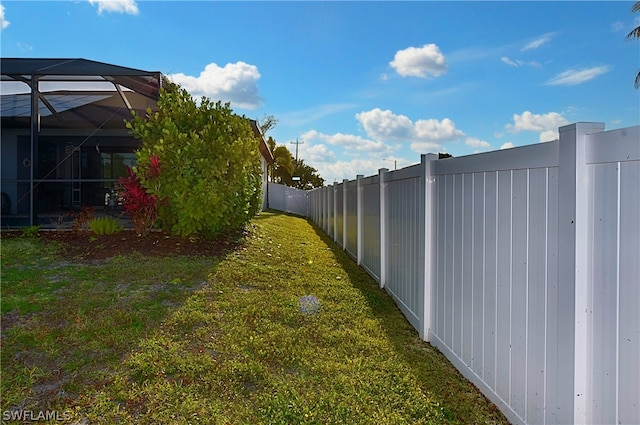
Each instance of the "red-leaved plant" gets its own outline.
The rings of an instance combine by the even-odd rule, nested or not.
[[[133,222],[134,230],[139,236],[146,235],[153,227],[157,218],[158,200],[156,195],[150,194],[142,184],[140,178],[132,168],[128,167],[128,176],[119,179],[119,184],[123,190],[119,193],[122,197],[124,212],[130,216]],[[155,179],[160,173],[160,167],[157,155],[150,158],[150,166],[146,169],[139,169],[144,175]]]

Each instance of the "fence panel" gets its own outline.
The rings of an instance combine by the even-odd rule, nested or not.
[[[433,343],[464,369],[469,369],[467,375],[507,411],[511,419],[524,422],[526,417],[534,423],[545,423],[545,367],[548,327],[553,327],[555,318],[547,314],[545,296],[550,293],[547,271],[549,254],[556,255],[557,233],[549,234],[550,216],[557,215],[557,195],[557,190],[548,187],[555,181],[548,176],[558,159],[552,157],[557,148],[552,145],[537,145],[525,149],[520,160],[513,152],[509,153],[512,169],[507,169],[494,155],[474,158],[482,163],[478,164],[465,157],[461,166],[455,158],[436,162],[436,263]],[[549,167],[538,168],[540,156],[546,156]],[[500,163],[494,170],[488,169],[491,162]],[[532,164],[531,154],[537,162]]]
[[[272,183],[268,183],[268,204],[270,208],[280,211],[285,211],[286,207],[286,201],[285,190],[286,186],[278,184]]]
[[[363,247],[362,266],[380,283],[380,201],[379,176],[372,176],[362,180],[363,192]]]
[[[325,207],[325,224],[324,229],[326,233],[329,233],[332,225],[332,218],[333,212],[330,207],[330,200],[332,196],[332,191],[330,186],[324,187],[325,194],[323,199]]]
[[[413,166],[405,169],[387,173],[385,195],[387,203],[387,272],[385,288],[394,298],[412,325],[419,330],[421,319],[422,297],[424,286],[421,268],[424,262],[424,252],[421,243],[423,239],[425,217],[424,212],[424,187],[421,183],[421,166]]]
[[[344,186],[344,182],[336,185],[336,190],[335,195],[336,227],[335,237],[334,239],[338,245],[342,248],[344,248],[343,244],[344,226],[344,208],[343,195],[344,191],[343,186]]]
[[[283,185],[269,182],[268,185],[268,204],[270,208],[306,217],[308,214],[308,191],[290,187]]]
[[[617,333],[618,337],[616,347],[617,354],[618,387],[614,388],[619,396],[618,403],[618,421],[625,424],[640,423],[640,361],[640,308],[640,241],[640,161],[636,160],[632,163],[622,163],[620,167],[619,188],[619,193],[625,195],[620,197],[618,212],[620,214],[618,238],[618,260],[619,266],[617,283],[618,283],[619,316]],[[593,246],[599,246],[598,241],[594,239]]]
[[[590,325],[591,329],[591,388],[593,395],[590,423],[640,423],[640,315],[638,307],[640,303],[640,134],[639,127],[629,129],[604,132],[589,137],[588,151],[589,187],[589,242],[588,263],[592,265],[589,271],[589,287],[592,292]]]
[[[315,201],[314,190],[310,190],[308,193],[308,217],[312,220],[310,221],[315,222],[314,216],[315,212]]]
[[[322,217],[320,226],[325,232],[326,233],[328,229],[328,207],[327,203],[328,197],[328,187],[322,187],[321,189]]]
[[[421,165],[349,181],[309,193],[309,214],[388,291],[413,326],[434,345],[515,423],[621,423],[640,423],[640,237],[640,127],[604,132],[602,123],[580,123],[560,128],[560,141],[437,161],[425,158]]]
[[[306,217],[307,215],[307,191],[300,189],[290,187],[286,187],[286,211],[290,213]]]
[[[315,201],[314,202],[314,207],[315,209],[313,217],[314,221],[316,225],[319,225],[320,221],[321,204],[321,200],[320,196],[321,194],[321,190],[319,189],[314,189],[313,192]]]
[[[357,227],[357,180],[352,180],[347,183],[347,190],[346,194],[347,198],[346,203],[347,208],[346,213],[347,227],[346,250],[353,258],[357,258],[358,253],[357,250],[357,240],[358,236]]]
[[[321,203],[320,196],[321,192],[320,189],[315,189],[312,191],[314,200],[313,204],[314,206],[314,211],[312,216],[313,220],[316,225],[319,225],[320,219],[320,213]]]
[[[327,214],[328,222],[327,224],[328,230],[327,234],[332,238],[334,237],[335,228],[334,224],[334,201],[333,186],[329,186],[325,189],[327,189],[327,194],[326,198],[327,206]]]

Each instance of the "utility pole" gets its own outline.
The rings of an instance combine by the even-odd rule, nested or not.
[[[304,142],[300,142],[297,138],[295,142],[290,142],[290,144],[295,144],[296,146],[296,152],[295,157],[296,163],[297,165],[298,157],[298,145],[300,144],[304,144]]]
[[[383,160],[392,161],[394,161],[394,170],[397,170],[397,159],[393,159],[383,158]]]

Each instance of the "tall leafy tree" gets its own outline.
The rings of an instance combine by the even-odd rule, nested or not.
[[[276,143],[274,139],[270,136],[269,136],[266,142],[271,152],[273,152],[274,151],[276,147]]]
[[[157,162],[158,174],[152,178],[143,173],[139,176],[143,186],[159,200],[158,211],[158,222],[167,230],[179,235],[198,234],[209,237],[241,226],[248,221],[259,211],[261,204],[261,170],[259,148],[259,141],[255,138],[248,119],[233,112],[228,103],[214,102],[204,96],[197,103],[186,90],[174,84],[168,84],[162,91],[155,110],[148,109],[144,117],[134,113],[127,126],[142,143],[137,155],[140,169],[148,169],[152,161]]]
[[[322,186],[324,181],[316,169],[304,163],[301,158],[296,161],[289,149],[284,145],[276,145],[276,141],[270,137],[267,142],[274,156],[274,162],[271,166],[271,181],[277,183],[306,190]],[[300,179],[293,181],[294,176]]]
[[[296,164],[293,175],[299,177],[299,181],[293,181],[292,186],[302,189],[309,190],[317,187],[321,187],[324,183],[324,179],[319,175],[317,169],[304,163],[303,159],[299,159]]]
[[[291,181],[291,175],[293,174],[293,170],[295,166],[293,158],[286,146],[278,146],[272,136],[267,139],[267,144],[273,155],[274,162],[269,168],[269,176],[271,181],[275,183],[282,183]]]
[[[639,26],[635,28],[625,37],[628,39],[635,39],[640,40],[640,26]],[[640,68],[637,73],[635,78],[634,85],[636,89],[640,88]],[[635,3],[632,7],[632,13],[636,13],[640,12],[640,1]]]
[[[272,165],[273,181],[277,183],[289,185],[291,184],[291,180],[295,167],[295,162],[291,153],[286,146],[282,145],[277,147],[273,150],[274,162]]]

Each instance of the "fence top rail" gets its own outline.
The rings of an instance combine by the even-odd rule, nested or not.
[[[420,163],[397,170],[391,171],[385,173],[384,181],[387,182],[397,181],[401,180],[414,178],[422,176],[422,168]]]
[[[636,161],[640,161],[640,126],[626,128],[591,134],[588,137],[586,157],[587,155],[587,162],[593,164],[598,163]]]
[[[373,176],[366,177],[361,180],[361,182],[362,186],[373,185],[377,185],[379,182],[379,175],[371,175]]]
[[[465,173],[509,170],[554,167],[558,167],[558,162],[559,140],[496,151],[489,152],[453,158],[448,158],[434,161],[432,172],[437,175]]]

